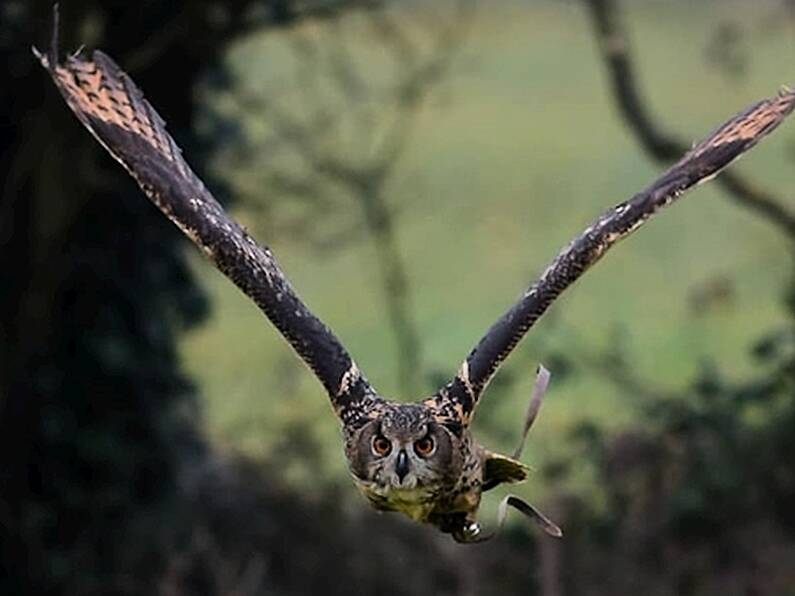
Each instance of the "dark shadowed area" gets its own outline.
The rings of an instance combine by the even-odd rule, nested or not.
[[[52,4],[7,0],[0,5],[0,57],[5,68],[0,103],[0,594],[137,595],[371,594],[708,595],[788,595],[795,589],[795,125],[787,121],[762,146],[617,248],[547,314],[487,389],[475,428],[484,443],[507,451],[517,440],[538,361],[553,371],[550,391],[526,449],[535,473],[520,494],[537,503],[565,530],[563,540],[552,540],[517,515],[491,543],[464,547],[429,528],[371,510],[351,485],[340,448],[340,433],[322,388],[258,311],[206,261],[77,122],[29,49],[49,46]],[[475,341],[562,247],[605,209],[629,197],[731,114],[795,81],[795,4],[790,0],[587,0],[394,2],[366,0],[88,1],[61,3],[61,51],[100,48],[115,59],[146,93],[198,174],[221,202],[274,251],[304,299],[340,336],[374,384],[400,399],[418,399],[449,379]],[[485,503],[484,524],[491,524],[501,493]]]

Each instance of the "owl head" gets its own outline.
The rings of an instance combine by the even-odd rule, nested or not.
[[[358,429],[347,441],[346,449],[351,471],[356,479],[366,484],[379,495],[386,496],[419,491],[433,493],[455,481],[460,475],[463,458],[459,439],[445,426],[435,421],[427,407],[417,404],[394,404],[377,417]]]

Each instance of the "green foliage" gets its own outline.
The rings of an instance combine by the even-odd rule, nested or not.
[[[568,526],[569,550],[589,556],[571,557],[570,588],[577,593],[615,593],[641,586],[655,594],[712,594],[728,589],[730,593],[782,594],[794,585],[795,575],[786,561],[795,556],[795,517],[791,506],[795,499],[795,435],[795,309],[788,325],[763,337],[752,349],[756,372],[750,379],[738,382],[714,365],[705,365],[691,387],[675,395],[656,395],[638,403],[638,420],[621,432],[606,432],[593,425],[582,425],[575,434],[581,447],[575,458],[578,464],[584,461],[595,468],[603,509],[582,501]],[[628,399],[637,399],[633,384],[619,383]],[[654,389],[655,381],[646,378],[641,385]],[[561,462],[564,469],[574,462]]]

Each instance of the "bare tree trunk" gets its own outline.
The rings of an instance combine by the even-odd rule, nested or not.
[[[401,255],[394,228],[394,222],[383,200],[363,195],[361,202],[363,213],[375,247],[381,284],[388,314],[396,345],[398,384],[401,390],[413,395],[419,387],[418,380],[422,378],[422,364],[421,345],[412,311],[410,285],[404,261]]]

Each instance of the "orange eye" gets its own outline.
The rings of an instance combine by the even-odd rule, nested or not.
[[[381,435],[378,435],[373,438],[372,445],[372,450],[375,455],[383,457],[389,454],[392,447],[391,443],[388,439]]]
[[[414,447],[415,451],[419,456],[423,457],[427,457],[433,453],[435,446],[433,438],[429,436],[427,436],[421,439],[420,439],[414,443]]]

